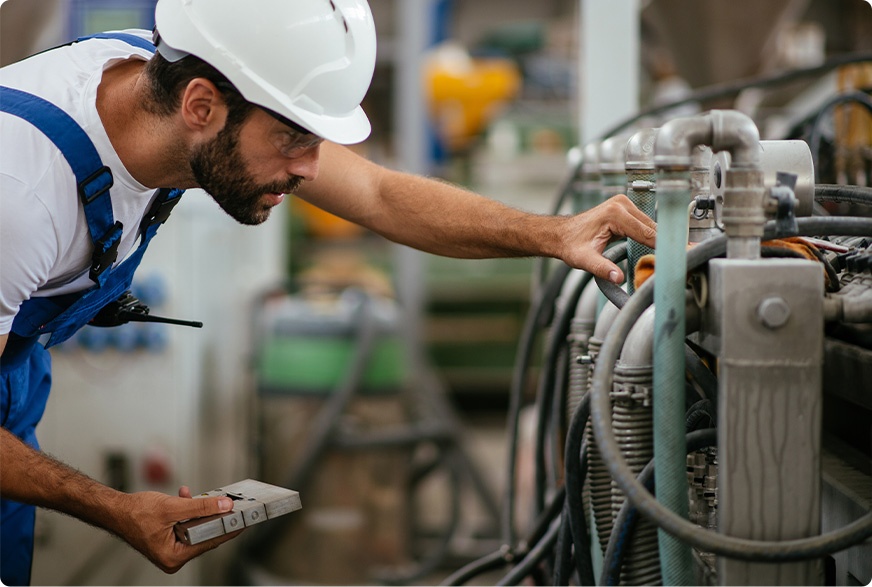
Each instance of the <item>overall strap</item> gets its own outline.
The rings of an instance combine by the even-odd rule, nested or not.
[[[90,235],[94,246],[89,277],[99,285],[105,283],[105,270],[112,265],[117,257],[117,250],[122,234],[122,224],[114,220],[109,192],[114,180],[110,169],[103,164],[93,143],[82,128],[63,110],[44,99],[17,89],[0,86],[0,110],[19,117],[32,124],[50,139],[61,152],[71,167],[77,183],[77,191],[83,205]]]
[[[114,182],[111,170],[104,165],[93,143],[82,128],[63,110],[44,99],[20,90],[0,86],[0,111],[14,115],[27,121],[38,129],[55,144],[71,167],[77,183],[77,191],[82,202],[91,239],[94,246],[89,276],[99,287],[105,283],[106,269],[110,268],[117,258],[117,250],[122,236],[123,224],[114,220],[109,190]],[[107,32],[79,38],[77,42],[92,39],[117,39],[139,48],[154,52],[155,46],[147,40],[132,34],[119,32]]]

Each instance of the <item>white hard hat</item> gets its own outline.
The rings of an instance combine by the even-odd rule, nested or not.
[[[275,112],[328,140],[342,144],[352,144],[364,140],[370,133],[370,123],[360,105],[371,83],[376,57],[376,34],[371,11],[366,0],[159,0],[156,7],[155,20],[159,40],[158,51],[172,62],[190,53],[213,66],[235,85],[246,100]]]

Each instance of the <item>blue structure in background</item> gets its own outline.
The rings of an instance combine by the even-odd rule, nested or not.
[[[85,35],[112,30],[119,30],[133,28],[153,29],[156,0],[70,0],[67,36],[72,39]]]
[[[169,342],[169,325],[160,323],[132,322],[111,328],[87,326],[80,330],[67,341],[56,347],[60,351],[67,350],[78,346],[91,352],[98,353],[112,349],[122,352],[133,352],[141,350],[152,352],[159,352],[165,349]],[[133,281],[131,293],[150,308],[156,314],[161,314],[161,308],[167,301],[167,286],[164,278],[158,274],[151,274]]]

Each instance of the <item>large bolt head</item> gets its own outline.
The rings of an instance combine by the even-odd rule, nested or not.
[[[761,323],[766,327],[773,330],[783,327],[789,319],[791,311],[789,306],[783,298],[776,296],[766,298],[759,303],[757,310],[757,315]]]

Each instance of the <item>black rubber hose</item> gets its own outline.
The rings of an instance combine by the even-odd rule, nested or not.
[[[712,408],[712,401],[706,398],[700,400],[691,406],[686,415],[685,420],[685,427],[686,431],[691,432],[697,429],[700,423],[708,419],[712,425],[717,425],[716,416]]]
[[[708,368],[706,368],[699,356],[691,348],[686,346],[685,350],[687,370],[703,390],[707,397],[716,400],[717,396],[717,380]],[[612,304],[622,309],[631,296],[618,286],[596,276],[595,280],[600,290]],[[625,242],[620,245],[610,248],[604,252],[604,256],[613,262],[617,263],[624,260],[627,254],[627,247]]]
[[[510,388],[507,429],[508,437],[508,450],[507,473],[501,525],[503,546],[511,549],[515,541],[514,514],[516,465],[518,445],[519,422],[528,370],[538,333],[547,323],[546,317],[550,317],[556,300],[566,278],[572,269],[568,266],[562,263],[554,272],[529,311],[524,323],[515,360]]]
[[[872,114],[872,98],[866,93],[859,91],[854,91],[835,96],[823,104],[814,120],[808,142],[812,156],[814,173],[816,184],[819,180],[819,155],[822,131],[822,121],[836,105],[848,103],[855,103],[865,106]]]
[[[624,556],[631,541],[638,517],[638,511],[629,501],[625,501],[615,519],[614,526],[604,557],[602,572],[599,585],[619,585]],[[686,436],[687,454],[712,446],[717,444],[716,428],[709,428],[690,432]],[[637,479],[653,495],[655,491],[654,461],[650,460],[640,473]]]
[[[548,434],[549,441],[549,450],[551,457],[548,473],[548,482],[552,488],[562,485],[563,475],[563,450],[565,443],[565,433],[567,425],[566,411],[568,402],[569,388],[568,389],[570,365],[572,360],[570,346],[568,342],[562,346],[557,363],[557,370],[558,376],[555,383]]]
[[[374,578],[382,584],[398,586],[413,584],[437,570],[442,564],[450,550],[451,542],[459,526],[461,505],[460,475],[457,463],[457,448],[451,447],[441,458],[448,466],[450,489],[450,507],[449,520],[439,539],[438,546],[426,554],[413,568],[402,571],[390,571],[377,574]]]
[[[557,586],[570,584],[570,577],[572,573],[573,555],[572,533],[569,521],[569,508],[568,501],[565,499],[563,511],[561,517],[561,524],[556,546],[553,585]]]
[[[482,574],[509,564],[511,555],[507,549],[501,549],[478,559],[462,567],[450,575],[439,584],[442,586],[459,586]]]
[[[695,102],[706,102],[737,95],[744,89],[773,87],[800,79],[825,73],[844,65],[863,62],[872,61],[872,53],[850,53],[831,58],[817,66],[789,71],[773,75],[765,75],[712,85],[698,89],[692,93],[678,100],[649,108],[641,111],[612,127],[600,135],[599,141],[615,135],[629,128],[641,119],[668,111],[679,106]]]
[[[509,564],[518,557],[528,555],[530,551],[530,545],[536,545],[544,538],[555,520],[561,515],[565,501],[565,487],[561,487],[547,507],[539,516],[533,524],[533,528],[528,537],[515,550],[504,547],[497,551],[470,563],[444,580],[441,585],[459,585],[458,581],[466,582],[478,574],[491,570],[503,564]]]
[[[653,300],[654,281],[648,280],[633,296],[616,319],[600,351],[593,376],[590,405],[592,423],[598,447],[611,475],[626,497],[647,519],[677,538],[700,550],[743,560],[771,562],[795,561],[819,557],[848,548],[872,536],[872,512],[837,530],[813,537],[775,542],[753,540],[731,537],[705,530],[678,516],[658,503],[638,482],[621,454],[611,426],[608,395],[613,377],[613,367],[619,356],[621,347],[633,325]],[[811,217],[797,219],[798,236],[838,235],[843,236],[872,236],[872,219],[851,217]],[[699,244],[687,253],[687,272],[693,271],[726,250],[726,237],[717,237]],[[766,225],[764,239],[795,235],[777,234],[773,222]]]
[[[567,434],[564,464],[565,472],[566,499],[569,510],[569,520],[575,555],[576,568],[581,585],[595,585],[590,549],[590,540],[585,519],[582,496],[583,483],[587,473],[588,460],[587,455],[588,447],[583,445],[584,429],[590,413],[590,394],[586,393],[575,408]]]
[[[824,184],[815,184],[814,200],[819,203],[842,203],[872,206],[872,188],[852,185]]]
[[[553,521],[560,515],[564,505],[566,493],[566,489],[563,485],[557,491],[545,510],[538,515],[529,534],[522,544],[518,547],[517,551],[523,553],[527,552],[531,545],[540,541],[547,531]]]
[[[569,293],[552,323],[541,368],[541,382],[537,396],[537,424],[535,432],[534,457],[535,461],[534,474],[534,515],[538,515],[544,508],[546,476],[545,450],[546,438],[549,430],[548,421],[552,410],[557,378],[557,367],[560,350],[565,348],[571,325],[581,294],[593,275],[585,272]]]
[[[561,524],[558,520],[554,520],[542,539],[535,544],[521,561],[504,577],[500,581],[495,584],[499,586],[516,585],[533,572],[536,566],[540,564],[545,557],[549,555],[556,543]]]
[[[630,296],[630,295],[619,286],[603,278],[595,277],[595,280],[600,290],[605,296],[610,301],[618,308],[622,308]],[[627,242],[625,241],[617,244],[603,252],[603,256],[609,260],[617,264],[627,258]]]
[[[749,88],[764,88],[789,83],[795,80],[822,74],[844,65],[872,61],[872,53],[851,53],[834,57],[817,66],[789,71],[773,75],[760,76],[712,85],[698,89],[689,95],[677,100],[642,110],[607,130],[591,142],[600,141],[623,132],[642,119],[659,114],[689,103],[709,101],[737,95],[742,91]],[[553,206],[554,214],[560,209],[568,196],[574,190],[578,180],[583,160],[580,160],[569,172],[559,190]],[[541,259],[542,266],[537,265],[538,258],[534,263],[534,293],[536,293],[544,276],[545,259]]]

